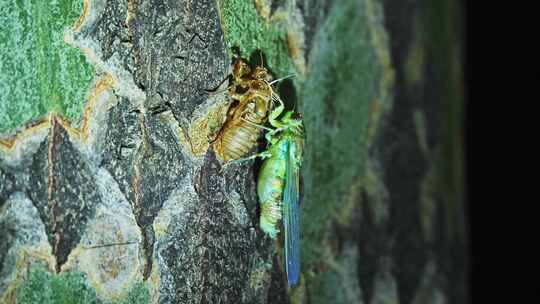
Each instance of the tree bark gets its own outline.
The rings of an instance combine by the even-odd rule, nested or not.
[[[65,32],[64,41],[81,51],[97,73],[80,119],[68,121],[66,113],[53,112],[0,134],[0,303],[7,303],[95,303],[462,303],[467,301],[467,235],[465,215],[462,121],[463,104],[460,6],[453,1],[305,0],[126,0],[87,0],[79,22]],[[230,99],[225,92],[234,52],[254,64],[265,64],[276,79],[293,72],[297,77],[280,82],[276,89],[288,105],[303,116],[306,133],[305,157],[302,172],[302,273],[300,285],[289,289],[284,275],[282,239],[272,240],[259,229],[259,207],[255,189],[260,161],[249,161],[224,167],[212,147],[211,138],[220,127]],[[252,153],[264,148],[262,140]]]

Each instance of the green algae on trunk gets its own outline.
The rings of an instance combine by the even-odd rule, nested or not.
[[[18,304],[29,304],[33,303],[48,304],[96,304],[100,303],[121,304],[145,304],[150,303],[150,293],[145,284],[140,282],[134,285],[128,292],[125,298],[109,301],[100,299],[93,288],[88,285],[86,275],[80,272],[70,272],[58,274],[51,273],[41,266],[36,266],[29,271],[28,277],[22,283],[17,292],[16,299]]]
[[[8,132],[31,120],[35,120],[51,111],[60,113],[75,122],[79,120],[84,107],[87,93],[95,74],[94,69],[88,62],[81,51],[67,44],[64,39],[66,29],[72,27],[82,13],[84,0],[18,1],[0,1],[0,72],[0,133]]]
[[[293,71],[286,44],[286,16],[284,15],[272,20],[265,20],[257,10],[255,2],[259,3],[261,1],[231,0],[219,0],[221,15],[221,19],[227,45],[230,50],[237,48],[243,58],[247,58],[258,50],[262,51],[266,56],[267,66],[280,76],[282,76]]]

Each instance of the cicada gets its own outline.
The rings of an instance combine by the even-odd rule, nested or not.
[[[243,60],[237,59],[234,66],[233,73],[233,83],[229,90],[229,95],[236,102],[228,109],[227,118],[214,143],[214,148],[217,154],[226,162],[239,159],[248,153],[256,143],[261,133],[261,129],[259,126],[266,123],[271,105],[271,100],[273,92],[270,81],[270,77],[265,68],[259,65],[252,71],[249,67]]]
[[[299,279],[300,271],[300,231],[299,208],[300,201],[299,188],[300,173],[303,157],[304,134],[302,119],[294,117],[294,111],[287,111],[282,118],[278,119],[284,108],[283,104],[277,97],[281,104],[269,114],[269,122],[273,128],[265,134],[268,145],[266,150],[251,157],[260,157],[264,159],[258,178],[257,191],[261,207],[260,222],[260,228],[273,239],[279,232],[278,223],[282,219],[285,236],[285,257],[287,277],[289,286],[297,285]]]

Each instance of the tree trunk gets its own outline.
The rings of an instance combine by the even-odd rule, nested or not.
[[[31,4],[0,4],[9,22],[1,32],[0,75],[0,303],[466,303],[467,277],[463,147],[463,105],[461,35],[461,8],[454,1],[296,0],[65,0],[45,6]],[[255,188],[260,160],[224,165],[213,149],[212,139],[221,126],[231,100],[225,89],[229,84],[233,55],[269,69],[274,79],[295,74],[275,86],[288,107],[302,114],[307,137],[302,172],[301,239],[302,274],[299,286],[288,288],[284,273],[283,239],[272,240],[260,230],[258,200]],[[265,149],[263,138],[251,153]]]

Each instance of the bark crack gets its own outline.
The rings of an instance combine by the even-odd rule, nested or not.
[[[50,209],[52,221],[52,233],[54,237],[53,254],[56,258],[55,272],[60,272],[61,264],[58,260],[57,252],[58,254],[61,238],[60,234],[58,231],[58,203],[54,196],[55,179],[54,176],[55,167],[54,156],[54,147],[58,139],[58,129],[59,124],[55,115],[51,113],[50,120],[50,125],[51,125],[49,137],[48,148],[47,160],[48,170],[48,179],[47,198]]]
[[[147,136],[145,121],[145,117],[143,112],[139,112],[139,125],[142,135],[142,142],[134,162],[134,175],[133,179],[134,199],[134,210],[137,220],[137,224],[141,230],[143,241],[143,246],[145,262],[143,273],[143,279],[147,280],[152,270],[152,256],[154,239],[152,234],[153,230],[148,232],[143,221],[142,198],[141,181],[142,183],[141,167],[145,156],[148,151],[151,151]]]

